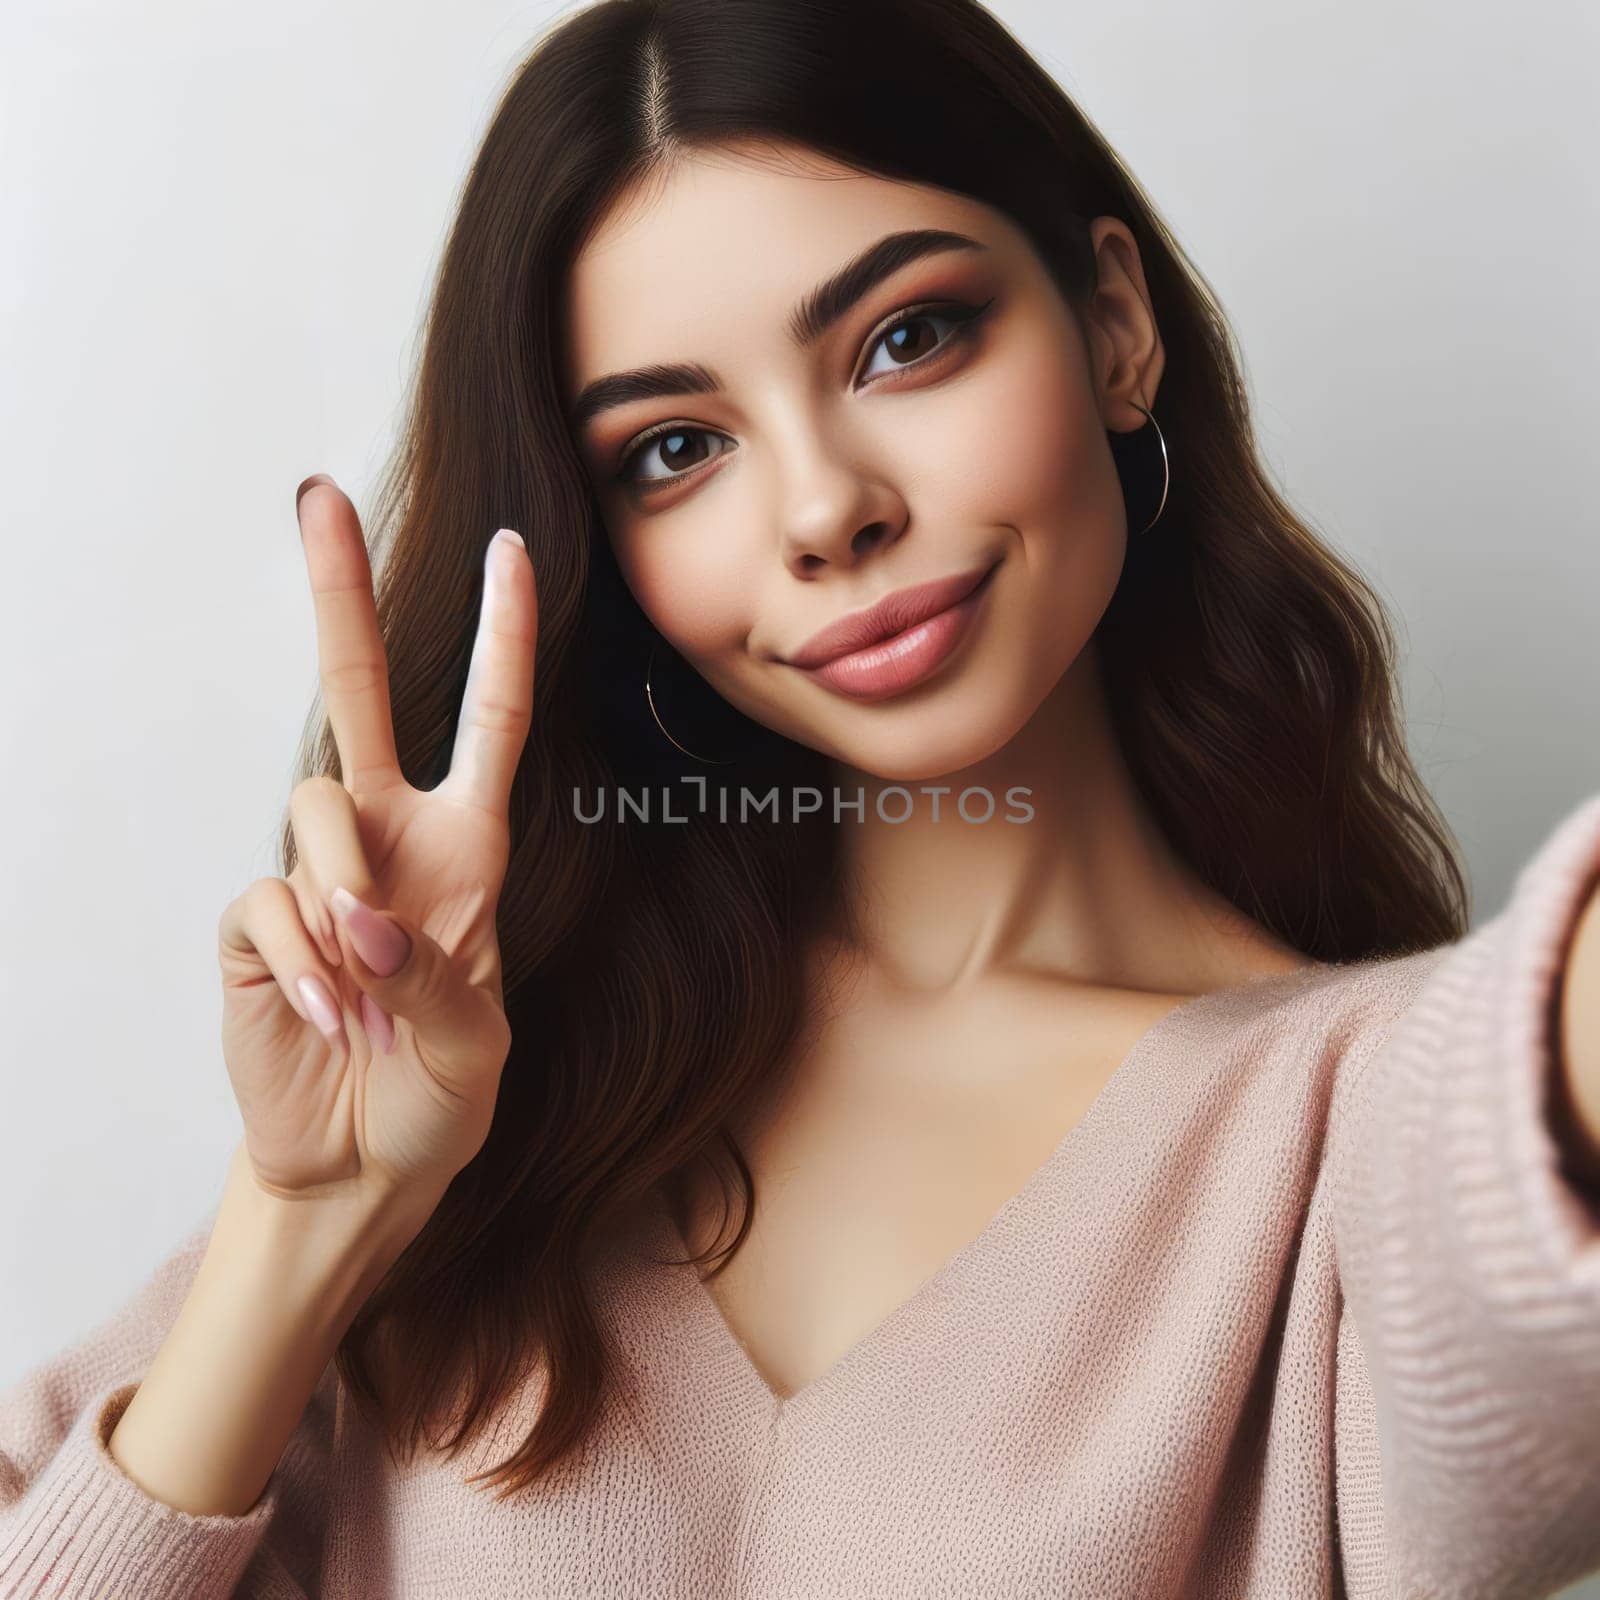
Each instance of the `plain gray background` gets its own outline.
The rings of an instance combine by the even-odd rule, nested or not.
[[[291,499],[302,476],[330,470],[362,507],[391,437],[429,280],[465,169],[499,90],[547,19],[574,6],[395,0],[225,8],[163,0],[12,3],[0,10],[0,462],[8,501],[0,604],[7,910],[0,932],[3,1071],[0,1385],[62,1348],[118,1306],[213,1206],[241,1126],[220,1055],[216,923],[224,904],[273,864],[295,745],[316,688],[313,620]],[[1501,906],[1518,867],[1559,820],[1600,787],[1600,552],[1595,505],[1597,304],[1596,67],[1600,12],[1573,0],[1511,8],[1398,0],[1061,3],[997,0],[994,6],[1122,153],[1220,297],[1240,338],[1265,460],[1295,506],[1376,583],[1399,627],[1411,747],[1464,847],[1480,923]]]

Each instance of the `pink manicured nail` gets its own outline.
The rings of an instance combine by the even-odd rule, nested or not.
[[[387,1054],[392,1050],[395,1040],[395,1031],[392,1020],[382,1007],[378,1006],[367,994],[362,993],[360,1007],[363,1024],[374,1045],[382,1053]]]
[[[298,980],[297,986],[307,1014],[319,1031],[332,1042],[337,1042],[343,1033],[342,1013],[338,1005],[319,977],[307,973]]]
[[[331,907],[344,921],[357,954],[378,976],[390,976],[402,967],[410,954],[410,940],[399,927],[379,915],[344,887],[335,887],[330,899]]]

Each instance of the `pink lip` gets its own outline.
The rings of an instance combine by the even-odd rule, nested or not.
[[[827,687],[857,700],[880,700],[902,692],[930,675],[950,655],[966,633],[987,591],[987,580],[1000,564],[996,561],[984,569],[894,592],[868,609],[844,617],[817,633],[790,662]]]
[[[992,564],[981,569],[894,591],[870,606],[836,620],[813,635],[798,651],[786,658],[791,665],[812,669],[863,647],[883,641],[935,615],[967,596],[992,570]]]

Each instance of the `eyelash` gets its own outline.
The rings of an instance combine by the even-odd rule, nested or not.
[[[993,297],[977,305],[961,301],[932,302],[909,307],[902,311],[873,338],[868,348],[869,357],[883,341],[903,326],[933,317],[954,322],[955,328],[930,351],[901,367],[899,371],[912,371],[937,360],[952,347],[971,335],[978,321],[994,302]],[[668,484],[681,481],[693,475],[699,463],[683,471],[652,479],[633,479],[631,475],[635,462],[660,438],[675,434],[713,433],[717,431],[668,421],[653,427],[640,436],[619,463],[615,480],[635,492],[649,493]]]

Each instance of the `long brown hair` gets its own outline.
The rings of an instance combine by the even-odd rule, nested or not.
[[[741,828],[718,822],[714,806],[675,824],[582,825],[572,799],[643,779],[823,786],[823,757],[744,722],[659,641],[621,581],[564,409],[560,369],[566,273],[609,201],[684,148],[732,138],[799,143],[858,170],[975,196],[1020,224],[1077,314],[1095,287],[1088,219],[1118,216],[1136,238],[1167,361],[1155,408],[1172,460],[1170,496],[1159,522],[1136,540],[1096,639],[1117,733],[1143,797],[1181,857],[1246,914],[1310,957],[1336,963],[1430,948],[1465,931],[1468,893],[1445,826],[1408,759],[1396,703],[1394,642],[1378,596],[1290,510],[1259,465],[1234,343],[1218,301],[1100,133],[995,17],[972,0],[602,0],[548,32],[505,90],[472,166],[440,265],[402,437],[367,514],[400,760],[411,781],[428,788],[447,766],[477,617],[484,543],[499,525],[522,531],[536,567],[540,608],[534,722],[512,803],[512,852],[498,919],[512,1044],[489,1139],[351,1325],[335,1356],[341,1378],[408,1457],[422,1438],[453,1456],[484,1431],[537,1362],[546,1382],[539,1420],[514,1454],[481,1477],[510,1493],[533,1484],[589,1432],[615,1368],[586,1285],[586,1265],[613,1223],[702,1161],[743,1194],[731,1252],[745,1240],[755,1196],[750,1170],[731,1132],[808,1024],[801,943],[842,917],[837,831],[823,814]],[[680,687],[669,725],[742,752],[733,768],[693,767],[659,735],[643,700],[644,665],[653,644]],[[1154,513],[1146,429],[1110,438],[1135,531]],[[313,707],[297,775],[339,772],[329,724]],[[286,818],[282,870],[295,862]]]

